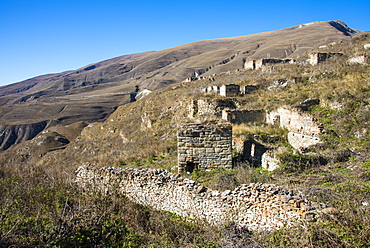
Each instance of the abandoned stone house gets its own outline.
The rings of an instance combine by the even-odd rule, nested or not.
[[[238,155],[237,159],[241,162],[249,161],[253,166],[262,166],[262,159],[265,152],[269,150],[269,148],[254,140],[255,139],[249,139],[247,140],[235,138],[233,140],[233,146],[235,150]]]
[[[203,93],[213,94],[217,94],[215,95],[219,94],[220,90],[220,87],[218,86],[209,86],[209,87],[202,89]]]
[[[254,85],[246,85],[242,87],[242,93],[244,94],[248,94],[258,89],[258,86]]]
[[[223,110],[222,113],[222,119],[223,119],[231,123],[252,123],[261,122],[259,123],[265,122],[265,118],[266,114],[264,110]]]
[[[220,87],[220,95],[223,96],[228,97],[238,95],[241,93],[239,85],[231,84],[225,85],[225,84]]]
[[[179,172],[191,172],[196,169],[201,170],[206,170],[218,168],[232,168],[232,129],[231,125],[223,124],[186,124],[179,127],[177,135],[178,147],[178,168]]]
[[[339,53],[321,52],[313,52],[310,54],[310,58],[309,61],[311,65],[316,65],[325,61],[329,59],[334,57],[338,57],[343,55],[343,53]]]
[[[264,58],[266,59],[251,60],[245,61],[244,64],[244,69],[249,69],[256,70],[260,69],[265,66],[277,64],[294,63],[294,60],[290,59],[285,59],[269,58],[271,59]]]
[[[258,89],[258,86],[254,85],[249,85],[241,86],[233,84],[228,84],[230,85],[222,85],[221,87],[213,85],[202,89],[202,92],[206,94],[210,94],[224,96],[226,97],[239,95],[248,94]]]

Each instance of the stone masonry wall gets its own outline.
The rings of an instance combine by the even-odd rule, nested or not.
[[[292,147],[299,150],[316,144],[320,142],[320,135],[322,131],[321,125],[316,122],[312,116],[292,109],[284,108],[280,108],[275,111],[266,114],[266,122],[272,124],[279,125],[280,127],[287,128],[289,132],[288,135],[288,141]]]
[[[319,52],[313,52],[310,54],[310,58],[309,61],[311,65],[316,65],[325,61],[333,57],[338,57],[343,55],[343,53],[337,53]]]
[[[282,59],[272,58],[268,59],[267,58],[263,59],[253,60],[245,61],[244,64],[244,69],[249,69],[256,70],[260,69],[265,66],[277,64],[293,63],[295,62],[291,59]]]
[[[265,115],[266,115],[264,110],[223,110],[222,113],[222,119],[226,120],[231,123],[244,123],[265,122]]]
[[[197,117],[197,119],[201,119],[214,118],[220,119],[222,115],[222,110],[227,109],[233,109],[237,108],[235,101],[232,99],[216,99],[203,98],[195,100],[191,100],[190,104],[188,107],[189,114],[188,117],[192,118]]]
[[[178,167],[179,171],[184,171],[191,172],[195,169],[203,170],[212,169],[220,167],[225,168],[232,168],[232,134],[231,125],[217,125],[205,124],[207,125],[199,124],[185,124],[187,125],[180,126],[177,134],[178,146]]]
[[[96,190],[108,194],[115,191],[123,194],[134,202],[160,210],[172,212],[185,218],[202,220],[213,225],[217,225],[232,221],[239,227],[245,227],[253,231],[267,231],[297,224],[302,221],[314,220],[323,206],[309,201],[302,196],[286,190],[274,185],[257,183],[257,184],[242,185],[234,189],[221,192],[208,189],[191,180],[172,174],[165,170],[153,169],[126,169],[110,167],[96,167],[85,165],[78,168],[76,182],[79,186],[87,190]]]
[[[241,86],[233,84],[230,84],[226,85],[222,85],[220,88],[220,95],[226,97],[233,96],[241,94],[240,87]]]

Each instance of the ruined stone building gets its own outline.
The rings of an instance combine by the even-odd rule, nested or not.
[[[232,96],[247,94],[248,94],[258,89],[258,86],[254,85],[247,85],[241,86],[233,84],[228,84],[230,85],[222,85],[221,87],[217,86],[211,86],[202,89],[202,93],[207,94],[218,95],[227,97]]]
[[[202,90],[204,94],[205,93],[210,94],[214,94],[216,95],[220,93],[220,87],[218,86],[210,86],[206,88],[205,88]]]
[[[279,126],[288,130],[288,134],[287,139],[289,143],[293,148],[297,150],[301,150],[320,143],[320,135],[322,132],[322,125],[315,120],[311,115],[298,111],[294,109],[286,108],[281,107],[274,111],[267,113],[266,118],[267,123]]]
[[[261,122],[259,123],[265,122],[265,117],[266,115],[265,110],[223,110],[222,113],[222,119],[226,120],[231,123],[252,123]]]
[[[191,172],[195,169],[201,170],[205,170],[219,168],[232,168],[232,129],[231,125],[221,124],[186,124],[179,127],[177,136],[178,144],[178,168],[179,172],[185,171],[187,172]]]
[[[294,60],[290,59],[283,59],[269,58],[271,59],[264,58],[266,59],[251,60],[245,61],[244,64],[244,69],[248,69],[257,70],[263,68],[261,67],[277,64],[294,63]]]
[[[238,95],[241,93],[240,90],[240,86],[238,85],[233,84],[230,84],[226,85],[222,85],[220,88],[220,95],[223,96],[228,97]]]
[[[258,88],[258,86],[254,85],[246,85],[242,87],[242,94],[248,94],[252,92],[257,90]]]
[[[238,160],[242,162],[246,161],[250,162],[253,166],[261,166],[262,164],[262,158],[265,152],[269,150],[269,148],[265,146],[253,139],[243,140],[245,139],[234,138],[233,141],[233,146],[235,149],[238,155],[239,155]]]
[[[316,65],[325,61],[330,58],[342,56],[344,54],[342,53],[338,53],[320,52],[313,52],[310,54],[310,58],[309,61],[311,65]]]

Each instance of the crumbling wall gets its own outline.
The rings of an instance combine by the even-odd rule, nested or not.
[[[220,88],[220,95],[223,96],[227,97],[231,96],[235,96],[241,94],[240,87],[241,86],[233,84],[230,84],[226,85],[222,85]]]
[[[226,120],[231,123],[248,123],[261,122],[265,122],[265,111],[263,110],[223,110],[222,113],[222,119]]]
[[[366,55],[356,55],[352,57],[348,60],[349,63],[354,64],[360,64],[364,65],[369,64],[370,60],[370,58]]]
[[[273,171],[279,168],[280,166],[280,162],[278,158],[277,159],[277,155],[282,153],[282,147],[274,147],[276,148],[271,148],[261,155],[261,167],[266,170],[269,171]]]
[[[316,65],[325,61],[330,58],[341,56],[344,54],[342,53],[338,53],[320,52],[313,52],[310,54],[310,58],[309,61],[311,65]]]
[[[322,131],[322,126],[316,122],[314,118],[308,114],[302,113],[297,110],[286,108],[280,108],[275,111],[270,112],[266,114],[266,122],[272,124],[277,125],[283,128],[287,128],[289,132],[288,135],[288,141],[295,149],[299,150],[316,144],[320,142],[320,135]]]
[[[179,127],[177,136],[178,144],[178,167],[179,171],[183,171],[192,172],[194,169],[203,170],[218,168],[232,168],[232,130],[231,125],[211,124],[186,124]]]
[[[78,168],[76,182],[79,186],[87,190],[95,190],[108,194],[112,192],[118,192],[124,195],[134,202],[160,210],[172,212],[190,220],[198,219],[214,225],[218,225],[233,221],[239,227],[245,227],[253,231],[266,231],[295,225],[303,221],[315,219],[323,206],[309,201],[303,196],[270,184],[253,183],[248,185],[242,185],[234,189],[221,192],[205,188],[194,181],[172,174],[165,170],[153,169],[127,169],[108,167],[101,168],[85,165]]]
[[[191,100],[190,104],[188,108],[189,112],[189,117],[192,118],[196,117],[199,119],[215,118],[220,119],[222,116],[222,110],[227,109],[233,109],[237,108],[235,101],[232,99],[218,99],[202,98],[204,99]]]
[[[290,59],[286,59],[270,58],[266,58],[262,59],[245,61],[244,64],[244,69],[248,69],[257,70],[262,68],[265,66],[267,66],[277,64],[294,63],[294,60]]]

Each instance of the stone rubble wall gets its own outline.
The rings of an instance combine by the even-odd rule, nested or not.
[[[240,227],[245,227],[253,231],[268,231],[298,224],[304,221],[313,221],[324,206],[309,201],[302,196],[270,184],[253,183],[248,185],[241,185],[233,190],[219,191],[208,189],[194,181],[179,176],[160,169],[136,169],[132,168],[126,169],[111,167],[94,167],[90,165],[83,165],[77,169],[76,183],[86,190],[100,191],[105,194],[116,192],[123,194],[134,202],[159,210],[168,211],[190,220],[202,220],[213,225],[218,225],[233,221]]]

